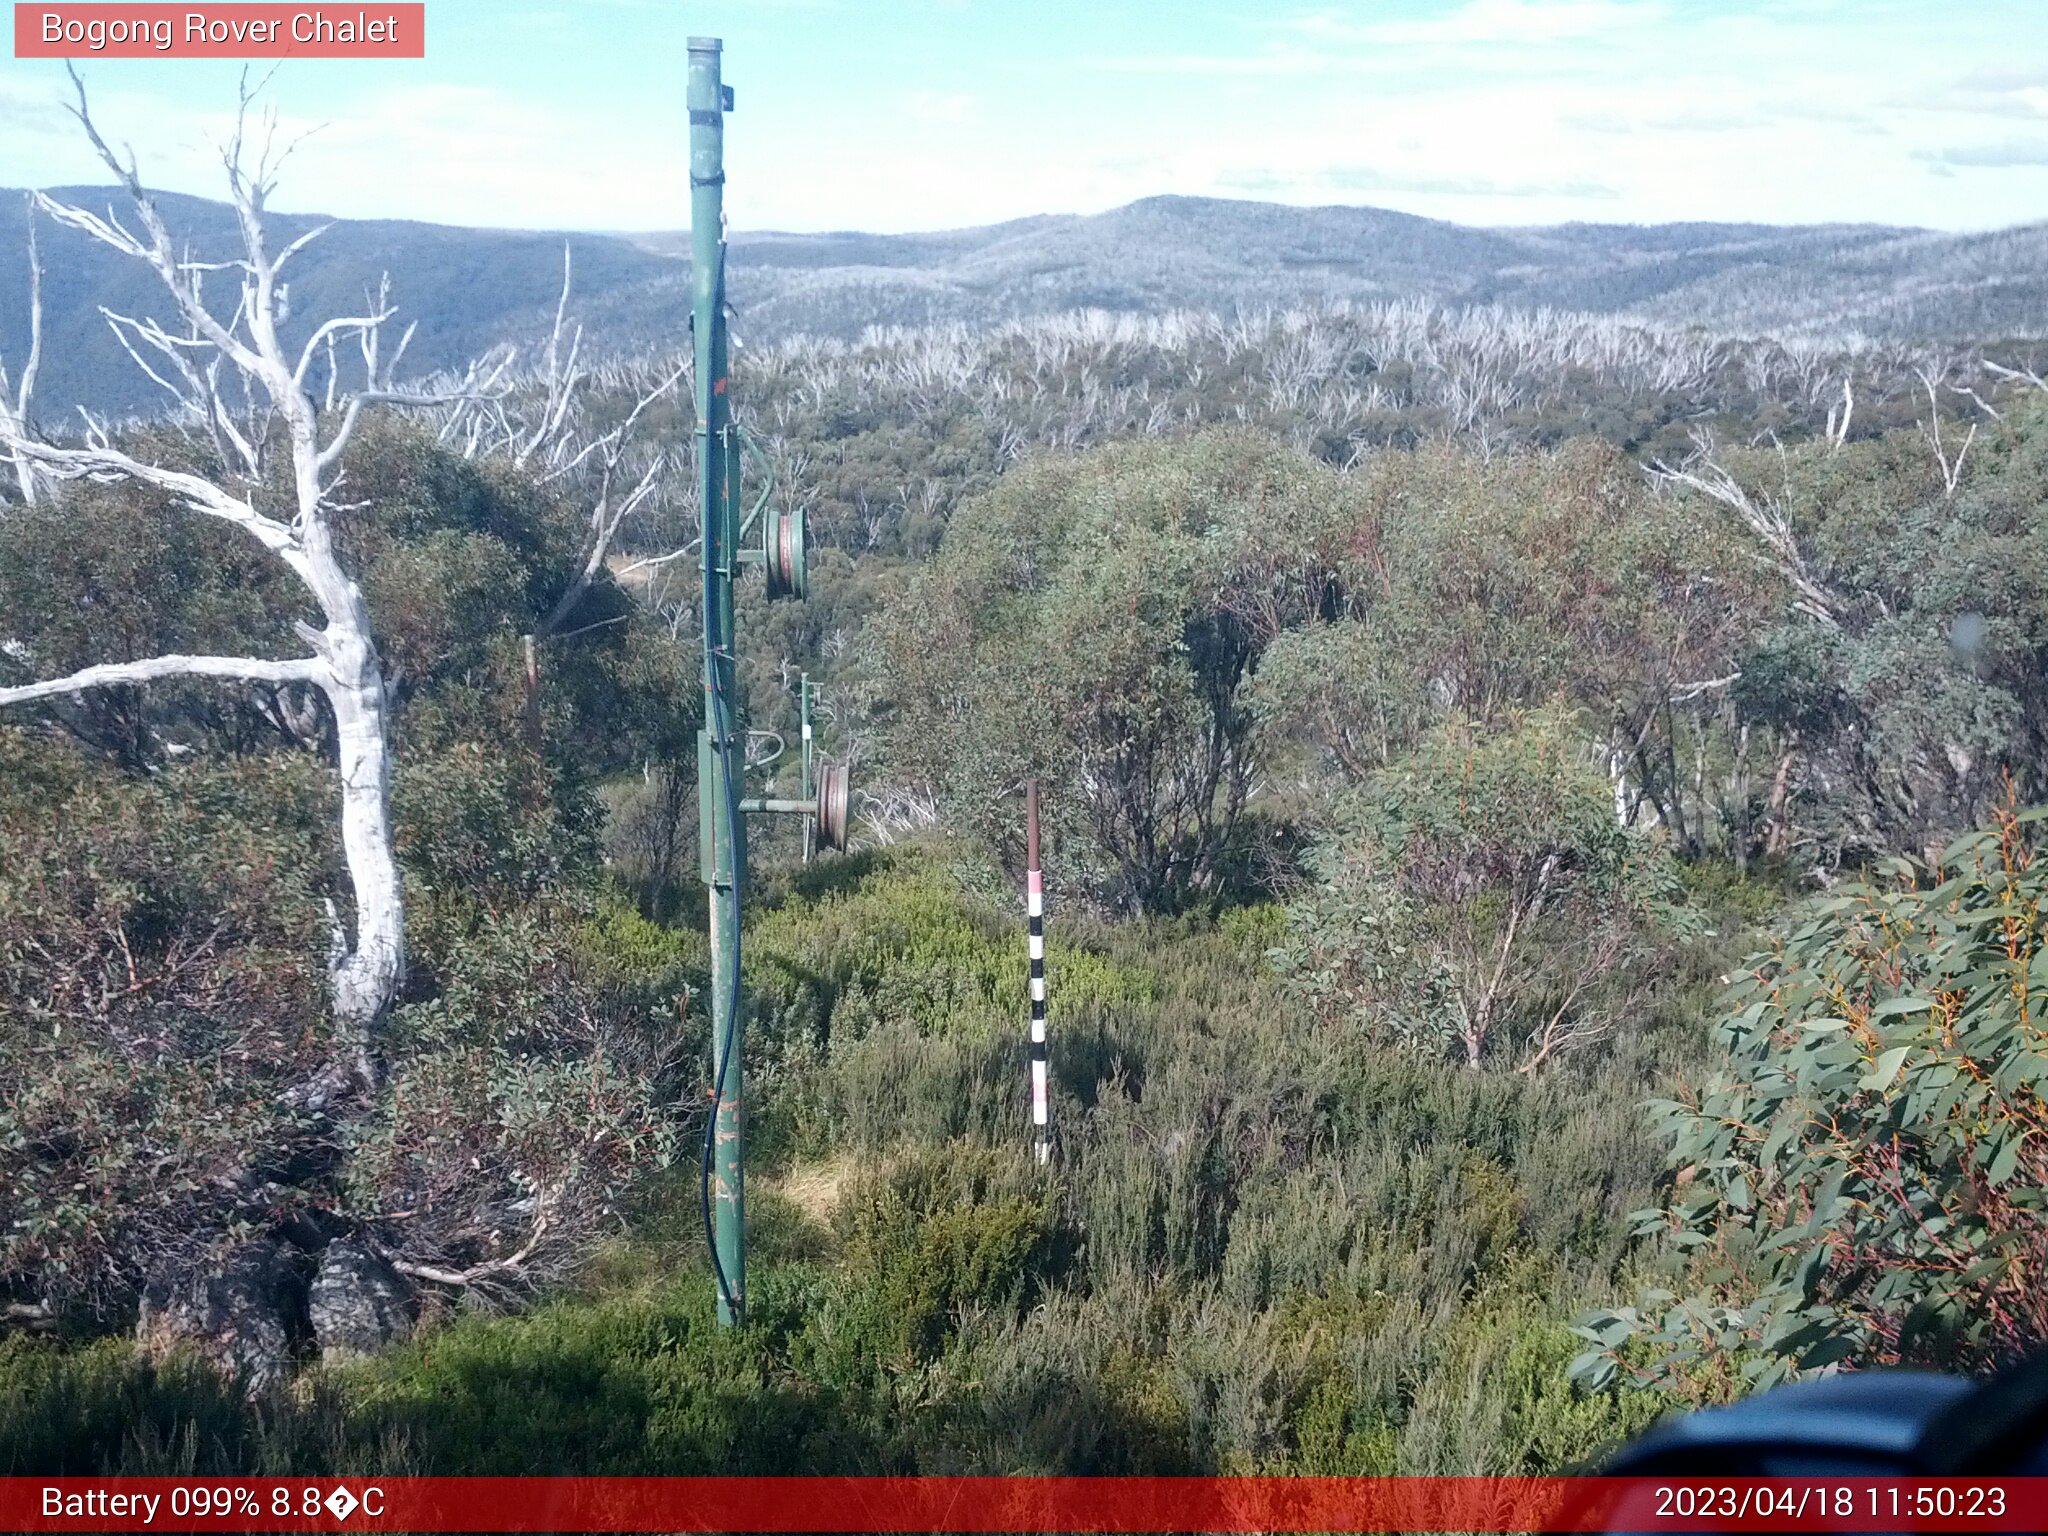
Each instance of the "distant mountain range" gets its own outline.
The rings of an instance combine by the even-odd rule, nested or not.
[[[729,282],[743,341],[805,333],[853,338],[869,325],[981,324],[1076,308],[1218,310],[1412,298],[1579,310],[1723,332],[1966,340],[2048,332],[2048,223],[1967,236],[1876,225],[1589,225],[1487,230],[1365,207],[1308,208],[1203,198],[1153,197],[1098,215],[1048,215],[977,228],[910,235],[735,233]],[[290,332],[354,307],[387,269],[403,315],[421,322],[407,358],[419,370],[458,366],[496,342],[543,335],[560,284],[564,238],[575,251],[575,311],[605,351],[679,341],[688,306],[688,235],[553,234],[343,219],[293,264]],[[156,393],[111,338],[98,310],[164,314],[165,304],[147,270],[44,220],[46,347],[39,415],[83,404],[118,413],[152,409]],[[16,369],[26,348],[26,199],[0,193],[0,357]],[[224,204],[164,194],[166,221],[203,256],[231,253],[235,226]],[[120,199],[112,188],[58,188],[56,196],[101,210]],[[320,220],[276,216],[278,244]]]

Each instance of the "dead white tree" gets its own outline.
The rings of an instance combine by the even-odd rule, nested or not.
[[[1676,470],[1657,460],[1649,470],[1654,483],[1694,491],[1730,509],[1763,546],[1768,558],[1794,589],[1793,607],[1830,629],[1840,629],[1843,603],[1813,572],[1787,516],[1767,495],[1754,497],[1715,459],[1712,439],[1698,433],[1694,434],[1695,453]]]
[[[1825,439],[1829,445],[1830,456],[1839,453],[1847,439],[1855,407],[1851,378],[1845,373],[1843,380],[1843,400],[1838,412],[1836,407],[1830,406],[1826,420]]]
[[[11,400],[8,395],[9,382],[4,364],[0,364],[0,439],[22,436],[29,420],[42,353],[43,327],[42,285],[43,268],[35,218],[36,203],[33,193],[28,195],[27,246],[30,290],[30,333],[28,350]],[[22,503],[33,506],[37,498],[37,473],[34,461],[17,451],[11,455]]]
[[[627,467],[643,413],[673,390],[684,372],[680,365],[641,395],[621,424],[583,444],[562,472],[590,463],[588,534],[583,561],[567,587],[533,633],[537,644],[559,633],[603,569],[622,526],[661,492],[675,466],[669,453],[658,449],[648,454],[636,475]],[[680,557],[694,545],[635,562],[629,569],[646,569]]]
[[[0,706],[75,694],[98,687],[196,675],[252,683],[309,685],[325,698],[334,716],[343,847],[353,893],[353,931],[334,912],[329,974],[341,1058],[303,1092],[310,1103],[325,1103],[354,1076],[373,1086],[377,1079],[377,1029],[405,974],[403,894],[392,838],[388,695],[366,600],[335,548],[332,520],[343,459],[363,410],[381,402],[434,403],[393,386],[394,372],[411,330],[386,357],[380,339],[393,314],[384,286],[362,314],[325,319],[292,356],[279,336],[288,263],[325,229],[317,225],[273,253],[265,231],[265,204],[290,145],[275,155],[276,119],[270,112],[253,171],[243,164],[252,93],[245,81],[233,136],[221,152],[239,228],[241,255],[222,261],[199,261],[179,249],[140,176],[132,148],[124,161],[108,146],[91,117],[83,85],[74,70],[75,115],[98,155],[125,188],[136,226],[37,194],[43,213],[155,271],[175,310],[175,331],[152,318],[102,312],[132,358],[179,402],[182,425],[210,437],[225,468],[217,479],[133,456],[91,419],[82,439],[58,442],[37,436],[18,411],[0,421],[0,447],[50,480],[132,481],[170,493],[196,515],[217,518],[245,532],[299,578],[325,623],[294,625],[311,654],[287,661],[243,656],[165,655],[137,662],[102,665],[0,691]],[[351,339],[360,355],[363,384],[354,390],[326,391],[332,410],[317,408],[307,382],[316,360]],[[281,445],[290,458],[288,504],[264,506],[271,462]],[[226,318],[207,298],[206,279],[224,273],[235,286]],[[238,411],[230,384],[250,403]]]
[[[498,459],[536,474],[541,483],[568,485],[588,507],[588,532],[579,566],[552,607],[524,637],[527,731],[536,746],[539,738],[539,650],[552,639],[576,632],[564,628],[606,567],[623,527],[638,513],[660,501],[680,466],[674,454],[660,448],[647,449],[639,440],[647,411],[673,393],[687,368],[687,360],[650,379],[621,420],[605,431],[592,430],[589,396],[597,380],[582,361],[584,330],[569,314],[573,275],[572,250],[565,242],[562,285],[543,356],[542,372],[523,379],[512,372],[518,349],[502,345],[472,364],[458,399],[443,419],[438,438],[472,460]],[[621,578],[665,566],[695,548],[695,543],[632,563],[615,574]]]
[[[1917,371],[1929,400],[1929,417],[1922,430],[1935,456],[1943,478],[1946,497],[1952,499],[1958,487],[1966,456],[1976,434],[1977,426],[1973,422],[1952,460],[1947,453],[1942,435],[1940,405],[1936,387],[1937,375],[1932,369],[1923,368]]]
[[[2048,391],[2048,379],[2032,368],[2002,366],[1984,358],[1982,365],[1986,371],[2012,383],[2023,383],[2035,389]]]

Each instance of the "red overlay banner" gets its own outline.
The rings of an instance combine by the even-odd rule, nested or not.
[[[425,3],[349,4],[205,3],[191,5],[96,3],[14,4],[14,37],[16,58],[144,58],[193,57],[232,58],[423,58],[425,53]]]
[[[1471,1532],[2048,1531],[2048,1479],[1336,1478],[287,1478],[10,1478],[0,1478],[0,1531],[421,1532],[1129,1532]]]

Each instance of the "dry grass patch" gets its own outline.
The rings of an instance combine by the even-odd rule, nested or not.
[[[771,1185],[775,1190],[812,1220],[829,1229],[834,1215],[846,1194],[863,1172],[877,1172],[875,1159],[865,1159],[842,1151],[820,1162],[798,1165]]]

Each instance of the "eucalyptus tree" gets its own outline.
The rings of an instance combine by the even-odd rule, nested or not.
[[[1712,814],[1712,782],[1701,782],[1696,755],[1714,736],[1739,653],[1756,624],[1755,575],[1708,527],[1646,493],[1638,467],[1609,445],[1581,439],[1555,451],[1483,456],[1449,444],[1378,455],[1345,477],[1343,523],[1320,536],[1329,576],[1315,621],[1279,635],[1264,655],[1248,696],[1265,729],[1274,772],[1295,766],[1311,795],[1358,784],[1408,754],[1433,725],[1460,719],[1485,727],[1560,698],[1580,707],[1587,740],[1605,763],[1617,822],[1662,824],[1690,851],[1703,851]]]
[[[1693,927],[1669,860],[1647,836],[1616,825],[1600,765],[1572,711],[1510,712],[1488,728],[1460,719],[1430,731],[1417,748],[1339,799],[1307,857],[1316,879],[1289,908],[1290,939],[1275,953],[1285,985],[1322,1024],[1355,1028],[1426,1054],[1447,1053],[1469,1068],[1509,1061],[1528,1073],[1608,1036],[1659,978],[1666,942]]]
[[[1660,1205],[1634,1214],[1636,1229],[1671,1252],[1678,1285],[1582,1318],[1577,1330],[1589,1344],[1573,1371],[1595,1387],[1616,1380],[1718,1398],[1793,1375],[1901,1363],[1984,1371],[2022,1358],[2048,1338],[2048,1306],[2038,1279],[2048,1255],[2048,1097],[2038,980],[2048,875],[2041,834],[2045,811],[2007,803],[1928,862],[1907,859],[1812,904],[1732,978],[1717,1031],[1726,1065],[1704,1082],[1681,1083],[1647,1107],[1669,1148],[1670,1179]]]
[[[2012,398],[1985,427],[1957,435],[1953,424],[1779,448],[1720,448],[1702,436],[1689,460],[1652,470],[1662,497],[1735,535],[1721,541],[1759,576],[1740,643],[1716,672],[1734,674],[1725,695],[1742,745],[1764,754],[1760,797],[1738,783],[1727,796],[1744,823],[1731,831],[1739,844],[1750,840],[1751,800],[1762,799],[1755,839],[1765,856],[1784,856],[1823,880],[1903,849],[1929,854],[1965,826],[1980,823],[2014,778],[2025,796],[2037,795],[2048,770],[2047,689],[2048,531],[2038,512],[2048,488],[2048,411],[2038,395]]]
[[[1119,443],[1079,457],[1033,459],[955,513],[937,556],[879,620],[891,768],[912,791],[932,795],[943,818],[1014,852],[1014,788],[1033,775],[1075,787],[1047,816],[1068,857],[1060,872],[1115,906],[1153,910],[1216,891],[1258,770],[1254,722],[1242,694],[1265,643],[1313,607],[1320,560],[1304,560],[1304,538],[1337,507],[1336,474],[1259,433],[1214,430],[1182,442]]]

